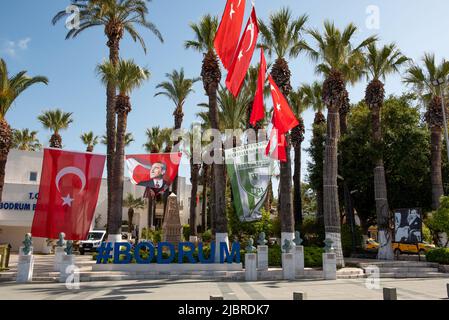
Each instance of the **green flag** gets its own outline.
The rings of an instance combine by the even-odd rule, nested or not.
[[[225,156],[227,168],[231,183],[235,209],[241,221],[253,221],[260,220],[262,216],[260,210],[266,198],[271,177],[272,171],[272,159],[265,155],[265,150],[267,146],[267,141],[225,150]]]

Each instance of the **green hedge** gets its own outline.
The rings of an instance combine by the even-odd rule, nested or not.
[[[449,248],[439,248],[437,249],[431,250],[426,253],[426,260],[429,262],[435,262],[437,263],[449,265]]]
[[[305,267],[309,268],[318,267],[322,267],[322,255],[325,249],[313,246],[309,247],[304,247],[304,263]],[[281,247],[277,245],[270,246],[268,252],[268,262],[270,267],[281,267],[282,256]]]

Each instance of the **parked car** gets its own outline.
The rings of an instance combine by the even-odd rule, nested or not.
[[[435,248],[435,245],[426,242],[415,244],[401,243],[393,242],[392,247],[395,255],[397,256],[403,253],[412,254],[418,254],[423,255],[428,251]],[[371,238],[366,240],[365,247],[366,251],[377,251],[380,244]]]
[[[403,253],[413,253],[422,255],[426,253],[428,251],[435,248],[435,245],[427,243],[428,242],[425,242],[416,244],[398,243],[393,243],[392,245],[394,253],[397,256]]]
[[[101,243],[105,240],[106,236],[106,231],[100,230],[94,230],[90,232],[89,233],[87,239],[83,241],[80,241],[79,250],[79,251],[82,256],[86,252],[93,252],[97,250]]]

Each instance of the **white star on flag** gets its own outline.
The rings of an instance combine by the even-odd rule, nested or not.
[[[71,204],[73,200],[73,197],[72,199],[68,193],[66,197],[61,197],[62,201],[63,199],[63,204],[62,204],[63,206],[68,205],[70,208],[71,206]]]
[[[276,106],[277,110],[280,111],[281,109],[281,104],[278,103]]]
[[[238,58],[239,62],[243,56],[243,52],[242,49],[239,53]]]
[[[235,12],[234,8],[234,4],[231,4],[230,17],[231,21],[233,17],[233,15]]]

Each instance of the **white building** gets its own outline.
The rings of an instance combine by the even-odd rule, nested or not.
[[[34,214],[34,209],[36,205],[42,166],[43,152],[32,152],[15,150],[11,150],[9,154],[6,169],[5,183],[3,192],[2,201],[0,204],[0,243],[11,243],[13,251],[17,251],[22,244],[25,234],[30,232]],[[96,210],[91,229],[104,229],[107,221],[107,180],[103,179],[100,189]],[[186,178],[179,176],[178,189],[178,196],[180,207],[181,224],[187,224],[189,220],[190,193],[191,185],[186,184]],[[141,229],[148,226],[148,208],[136,211],[132,222]],[[124,189],[124,197],[127,193],[131,193],[135,197],[142,197],[144,191],[144,187],[133,185],[128,178],[125,178]],[[42,251],[46,239],[33,237],[33,243],[35,252]],[[123,207],[123,220],[128,220],[128,209]]]

